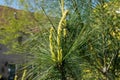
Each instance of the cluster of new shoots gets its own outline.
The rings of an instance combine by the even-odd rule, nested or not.
[[[67,34],[66,23],[66,17],[68,13],[68,10],[65,10],[64,12],[64,0],[61,0],[61,4],[62,16],[60,21],[58,25],[56,39],[57,37],[56,44],[52,44],[54,43],[53,36],[55,33],[55,31],[53,27],[51,27],[50,32],[49,38],[50,44],[51,57],[53,61],[57,62],[61,64],[62,63],[63,55],[62,42],[62,40],[65,40],[62,38],[65,38]],[[57,49],[53,48],[56,46],[57,46]]]

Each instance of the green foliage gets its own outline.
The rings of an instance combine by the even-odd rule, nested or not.
[[[99,80],[97,79],[104,80],[116,80],[120,79],[119,75],[120,73],[119,63],[120,57],[120,47],[120,35],[119,28],[120,28],[119,24],[120,20],[119,21],[120,14],[116,13],[116,12],[119,8],[120,3],[118,2],[120,1],[97,0],[94,2],[90,0],[71,0],[69,1],[65,0],[53,1],[53,4],[58,4],[60,3],[60,6],[56,5],[55,5],[56,7],[55,11],[60,11],[60,7],[61,9],[61,14],[58,14],[58,17],[58,18],[49,17],[48,14],[47,10],[50,11],[54,11],[54,9],[49,8],[49,9],[44,6],[44,5],[48,5],[49,7],[52,3],[48,4],[48,3],[45,4],[46,0],[43,0],[42,7],[38,4],[34,7],[35,6],[32,6],[31,2],[27,2],[24,0],[19,0],[21,1],[21,5],[25,5],[27,11],[28,10],[29,11],[32,7],[36,9],[35,7],[38,7],[42,9],[45,15],[45,16],[41,15],[37,12],[33,13],[25,12],[23,17],[19,20],[14,19],[10,20],[9,28],[6,24],[5,31],[3,28],[3,32],[0,32],[0,34],[4,33],[5,34],[1,36],[3,41],[7,40],[7,42],[15,39],[20,35],[18,32],[22,31],[22,32],[26,33],[27,31],[29,32],[28,28],[35,28],[36,25],[41,30],[36,33],[30,32],[29,36],[27,34],[27,39],[20,45],[14,43],[15,48],[15,52],[19,51],[18,53],[23,52],[21,53],[26,53],[26,56],[27,60],[25,66],[28,69],[26,74],[26,78],[34,80],[94,80]],[[19,26],[17,27],[15,29],[15,26]],[[5,36],[7,35],[12,35],[10,36]],[[60,15],[61,15],[61,18],[59,18]],[[15,33],[18,33],[17,36]],[[5,32],[9,32],[8,34]],[[57,15],[53,16],[56,17]]]
[[[92,22],[92,28],[97,28],[99,29],[94,32],[98,34],[94,34],[93,37],[94,38],[91,38],[89,42],[88,41],[89,47],[87,51],[88,54],[90,54],[89,60],[85,59],[91,64],[92,67],[93,65],[96,70],[98,74],[99,72],[100,77],[98,78],[103,79],[107,79],[111,80],[115,79],[119,79],[118,75],[117,77],[118,72],[119,72],[118,68],[115,68],[115,64],[116,66],[119,64],[116,64],[116,60],[120,59],[119,58],[118,55],[119,57],[119,40],[118,36],[115,36],[119,33],[117,33],[116,32],[116,28],[118,29],[119,28],[119,26],[117,22],[119,22],[118,17],[119,19],[119,14],[116,13],[116,11],[118,8],[119,2],[109,2],[107,3],[106,3],[99,5],[93,10],[93,14],[91,15],[93,19],[94,19],[96,20]],[[114,71],[117,69],[118,71]],[[119,31],[117,30],[117,32]],[[111,6],[113,7],[110,7]]]
[[[32,39],[26,44],[29,44],[27,50],[31,52],[30,53],[32,56],[32,61],[28,62],[29,66],[31,65],[34,66],[28,73],[29,76],[34,75],[33,78],[34,79],[40,80],[47,79],[60,79],[64,80],[71,79],[81,79],[81,68],[80,68],[82,63],[80,54],[82,54],[83,53],[79,53],[79,49],[81,51],[80,47],[82,47],[89,39],[94,30],[95,29],[91,30],[91,28],[86,25],[88,24],[84,24],[79,15],[78,12],[74,11],[74,13],[64,14],[64,10],[63,10],[61,19],[59,23],[57,28],[52,28],[50,32],[50,41],[49,43],[48,34],[49,34],[48,32],[36,34],[37,35],[33,35]],[[68,19],[64,17],[67,16],[68,18]],[[50,47],[47,45],[50,44]],[[66,34],[65,36],[63,35]],[[57,29],[57,33],[56,31]],[[65,31],[67,32],[64,32]]]
[[[7,45],[7,47],[11,48],[11,50],[12,52],[10,53],[21,53],[21,51],[24,52],[24,50],[22,51],[23,48],[25,48],[21,45],[19,45],[19,40],[18,40],[20,36],[22,38],[21,41],[25,41],[31,34],[35,34],[41,31],[44,32],[46,28],[49,28],[50,24],[48,21],[47,17],[41,12],[37,12],[37,10],[35,13],[27,11],[22,10],[18,10],[11,8],[3,6],[0,6],[1,10],[0,17],[1,15],[0,24],[0,43],[3,44]],[[54,21],[56,21],[58,20],[52,17],[50,18]]]
[[[119,32],[118,31],[119,27],[118,22],[119,24],[119,14],[115,13],[117,8],[119,8],[116,6],[120,4],[116,2],[113,3],[116,3],[111,7],[109,7],[113,2],[106,2],[102,3],[102,2],[94,8],[93,9],[91,5],[88,6],[84,5],[82,6],[86,7],[85,10],[83,8],[82,12],[80,12],[78,11],[82,9],[78,7],[78,3],[80,4],[79,0],[78,2],[74,0],[73,0],[70,5],[69,7],[72,6],[74,7],[70,9],[69,14],[67,17],[67,20],[65,21],[67,32],[67,36],[64,38],[62,35],[60,39],[60,43],[62,50],[62,61],[60,65],[57,61],[53,62],[56,58],[50,56],[50,52],[48,52],[49,56],[49,58],[43,58],[46,56],[45,55],[40,57],[42,62],[44,59],[48,60],[46,64],[52,65],[50,66],[45,66],[48,68],[43,67],[48,70],[47,71],[48,75],[43,74],[46,79],[59,79],[63,80],[70,79],[76,80],[85,79],[91,80],[96,79],[94,80],[103,79],[119,79],[118,74],[119,76],[119,70],[117,66],[119,66],[120,65],[116,62],[119,60],[119,35],[118,37]],[[53,46],[55,52],[53,53],[57,55],[54,57],[58,56],[57,51],[55,51],[55,50],[59,49],[59,44],[58,44],[56,31],[54,31],[54,34],[52,39],[55,41],[53,41],[54,46]],[[39,77],[38,79],[41,79],[41,77],[38,73]],[[45,48],[45,49],[49,51],[49,48]],[[32,49],[33,52],[35,48],[37,47],[33,48]],[[51,77],[51,75],[50,75],[49,74],[53,74]],[[107,8],[106,6],[107,4],[108,6]],[[64,29],[63,27],[62,31],[63,33],[63,29]],[[36,59],[32,61],[34,61],[37,59],[35,58]],[[36,63],[37,65],[37,62],[33,62]],[[47,40],[45,41],[50,41],[48,40]],[[32,55],[37,55],[35,54],[34,54]],[[56,74],[54,75],[53,72],[54,73]],[[111,12],[112,10],[112,14]],[[84,11],[84,15],[83,13]],[[89,15],[88,13],[89,11]],[[52,69],[52,73],[51,71]]]

